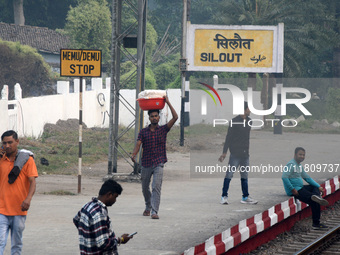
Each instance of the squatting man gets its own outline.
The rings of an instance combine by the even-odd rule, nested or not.
[[[329,204],[327,200],[323,199],[320,195],[324,194],[324,189],[307,174],[301,164],[305,158],[305,149],[301,147],[297,147],[294,152],[294,158],[288,162],[287,166],[282,174],[282,179],[285,191],[288,196],[293,196],[301,201],[310,205],[312,212],[312,227],[315,229],[327,229],[328,227],[320,222],[320,218],[321,212],[320,205],[325,206]],[[310,185],[304,185],[302,180],[304,180]]]

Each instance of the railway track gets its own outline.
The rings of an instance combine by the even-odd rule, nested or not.
[[[313,242],[309,244],[299,251],[295,253],[295,255],[316,254],[322,254],[327,255],[340,254],[340,224],[328,231],[323,235],[319,238],[317,239]]]
[[[294,233],[285,233],[278,236],[279,237],[270,242],[249,253],[249,254],[256,255],[260,254],[263,255],[285,255],[289,254],[300,255],[312,254],[335,255],[340,254],[340,202],[338,201],[327,210],[322,212],[324,219],[321,221],[330,228],[323,230],[315,230],[311,228],[311,219],[305,219],[300,222],[296,223],[295,230],[290,231]]]
[[[311,230],[307,233],[300,236],[297,240],[290,244],[284,245],[286,246],[281,248],[283,249],[275,254],[282,255],[292,254],[297,255],[322,254],[333,255],[338,254],[340,255],[340,216],[338,216],[328,220],[325,224],[330,227],[326,230]]]

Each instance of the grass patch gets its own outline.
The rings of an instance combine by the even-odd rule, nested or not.
[[[35,159],[39,174],[54,174],[77,175],[78,171],[79,145],[79,133],[77,125],[76,127],[67,127],[67,129],[51,128],[45,130],[41,138],[37,139],[25,138],[20,138],[20,143],[19,147],[30,150],[35,153]],[[219,136],[223,141],[228,130],[228,126],[224,125],[219,125],[215,127],[205,124],[198,124],[184,128],[184,147],[180,146],[180,126],[174,126],[168,134],[167,139],[167,145],[168,151],[186,153],[189,149],[189,141],[193,143],[202,137],[206,138]],[[109,149],[109,129],[93,128],[84,128],[82,136],[82,165],[87,166],[99,162],[107,162]],[[325,133],[340,134],[340,128],[332,130],[318,130],[312,128],[313,120],[308,120],[299,123],[297,127],[291,128],[283,128],[283,133],[288,132],[311,133]],[[131,153],[134,147],[134,129],[131,129],[119,139],[119,144],[127,153]],[[41,158],[47,159],[49,163],[48,166],[41,164]],[[267,126],[264,131],[273,132],[273,128]],[[119,134],[125,129],[119,128]],[[118,152],[118,158],[123,157]]]
[[[282,132],[298,133],[317,134],[340,134],[340,128],[335,128],[328,125],[328,127],[320,128],[322,129],[314,127],[314,119],[305,119],[307,120],[298,123],[296,127],[282,127]],[[263,129],[261,130],[266,131],[273,132],[274,128],[269,125],[268,125]]]
[[[193,138],[198,136],[211,134],[220,135],[226,135],[228,130],[228,126],[226,125],[216,125],[214,128],[212,124],[206,125],[208,124],[196,124],[189,127],[188,128],[187,134],[191,137],[193,137]]]
[[[76,175],[78,172],[79,146],[79,132],[78,127],[67,127],[67,129],[61,129],[57,127],[45,129],[44,133],[39,139],[25,138],[20,138],[20,143],[19,148],[30,150],[35,153],[35,160],[39,174],[51,174]],[[109,129],[105,128],[84,128],[82,134],[82,165],[87,166],[95,163],[108,161],[109,145]],[[119,139],[119,145],[128,153],[132,153],[134,146],[134,129],[131,129]],[[171,144],[173,148],[179,147],[180,128],[176,126],[169,132],[167,142]],[[49,166],[41,164],[41,159],[44,158],[48,160]],[[119,134],[126,128],[119,128]],[[118,153],[118,159],[122,157],[120,153]]]
[[[79,154],[79,130],[70,128],[67,131],[63,130],[49,130],[44,133],[41,138],[34,140],[24,138],[20,138],[20,146],[18,147],[33,151],[35,155],[35,159],[39,174],[43,172],[47,174],[73,174],[77,173]],[[102,161],[107,160],[109,145],[108,139],[109,133],[108,129],[83,129],[82,138],[82,161],[83,165],[87,165],[97,161]],[[44,158],[48,160],[49,166],[41,164],[41,158]]]

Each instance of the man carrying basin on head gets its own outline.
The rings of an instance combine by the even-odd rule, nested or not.
[[[142,216],[151,216],[152,219],[159,219],[158,213],[160,204],[161,190],[163,175],[163,169],[164,165],[167,161],[166,150],[166,142],[167,134],[178,119],[178,116],[175,110],[171,104],[167,96],[164,96],[165,100],[171,111],[172,118],[169,122],[162,126],[158,125],[160,119],[159,110],[149,110],[148,112],[150,123],[147,127],[140,130],[135,147],[131,156],[132,161],[135,162],[135,158],[140,149],[141,145],[143,149],[141,160],[141,170],[142,190],[145,202],[145,209]],[[152,189],[151,193],[149,188],[150,184],[152,175],[153,175]]]

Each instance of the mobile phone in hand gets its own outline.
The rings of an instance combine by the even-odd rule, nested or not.
[[[135,235],[136,234],[138,233],[136,232],[129,234],[128,237],[131,237]]]
[[[2,157],[5,153],[5,151],[2,145],[1,147],[0,154],[0,158],[2,158]]]

